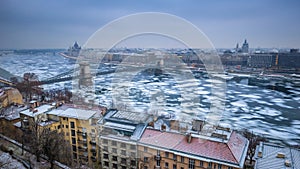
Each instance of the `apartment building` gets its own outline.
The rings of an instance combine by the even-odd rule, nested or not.
[[[138,168],[138,163],[137,158],[138,156],[137,151],[137,147],[138,141],[146,127],[149,119],[150,118],[147,114],[116,110],[111,108],[106,114],[98,123],[99,125],[99,136],[100,158],[100,164],[103,169],[112,169],[110,168],[119,169],[134,169]]]
[[[71,147],[70,151],[72,154],[74,162],[78,163],[78,164],[92,167],[97,166],[98,153],[97,138],[98,134],[96,125],[102,114],[101,110],[96,110],[80,107],[74,107],[74,105],[60,105],[62,104],[43,105],[39,106],[38,102],[32,101],[29,109],[20,112],[20,117],[22,121],[27,118],[30,123],[38,122],[45,127],[47,127],[51,130],[56,130],[63,133],[66,140],[70,143]]]
[[[139,141],[138,145],[139,163],[139,167],[143,169],[159,169],[163,168],[168,169],[200,169],[204,168],[219,169],[234,169],[243,168],[246,156],[248,145],[248,140],[237,133],[233,131],[225,130],[221,131],[221,128],[217,129],[215,133],[223,133],[218,135],[214,134],[210,135],[209,137],[193,133],[186,134],[188,135],[170,131],[169,132],[148,128],[144,132]]]

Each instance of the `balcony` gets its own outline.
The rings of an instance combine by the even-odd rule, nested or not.
[[[83,160],[88,161],[88,153],[84,153],[80,155],[79,154],[79,158]]]
[[[82,147],[80,146],[79,145],[78,150],[82,152],[86,152],[88,148],[86,147]]]
[[[96,141],[90,141],[89,143],[92,145],[96,145]]]
[[[160,155],[156,155],[158,156],[155,156],[155,160],[161,161],[159,160],[161,160],[161,156]]]
[[[96,136],[96,134],[95,133],[91,133],[89,134],[90,136],[91,137],[95,138]]]
[[[97,161],[96,157],[93,157],[92,155],[91,159],[94,163],[95,162]]]
[[[79,144],[86,144],[87,143],[87,139],[83,139],[85,138],[81,139],[83,140],[79,139],[77,140]]]

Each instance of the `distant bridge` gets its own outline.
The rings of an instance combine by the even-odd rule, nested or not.
[[[86,75],[82,75],[82,68],[80,67],[73,69],[63,73],[59,74],[55,76],[38,81],[32,82],[31,84],[32,86],[36,86],[48,84],[51,84],[59,82],[69,81],[75,79],[81,78]],[[6,86],[15,86],[14,82],[10,81],[12,77],[16,77],[19,81],[23,79],[22,78],[14,75],[7,71],[7,70],[0,68],[0,84],[4,84]],[[96,76],[100,75],[104,75],[108,74],[115,73],[116,70],[112,69],[111,70],[99,71],[94,74],[92,74]],[[83,73],[88,74],[87,76],[91,77],[91,72],[88,71]],[[79,71],[80,69],[80,74],[79,72],[77,76],[75,73],[75,72]],[[8,75],[9,73],[9,77]]]

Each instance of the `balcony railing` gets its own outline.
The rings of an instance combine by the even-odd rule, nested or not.
[[[93,133],[88,134],[91,136],[89,137],[96,137],[96,135],[97,134]]]
[[[89,143],[92,145],[96,145],[96,141],[90,141]]]
[[[96,157],[93,157],[92,155],[91,159],[94,163],[95,162],[97,161]]]

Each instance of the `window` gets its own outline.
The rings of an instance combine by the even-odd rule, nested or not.
[[[156,162],[156,166],[158,166],[159,168],[160,164],[160,160],[157,160]]]
[[[144,162],[148,162],[148,157],[144,157]]]
[[[122,155],[126,156],[126,151],[125,150],[121,150],[121,155]]]
[[[104,139],[103,140],[103,144],[108,144],[108,140]]]
[[[212,163],[210,161],[208,164],[208,168],[212,168]]]
[[[74,136],[75,136],[75,130],[71,130],[71,135]]]
[[[117,149],[116,148],[112,148],[112,152],[116,154],[117,153]]]
[[[73,159],[77,159],[77,154],[75,153],[73,153]]]
[[[203,167],[203,161],[200,161],[200,167]]]
[[[233,167],[228,167],[228,169],[233,169]]]
[[[169,152],[165,152],[165,157],[168,158],[169,156]]]
[[[76,144],[76,138],[72,138],[72,144]]]
[[[122,169],[127,169],[126,166],[122,166]]]
[[[126,158],[121,158],[121,162],[122,164],[126,164],[127,160],[126,162]]]
[[[168,168],[169,166],[168,162],[165,162],[165,167]]]
[[[73,151],[76,152],[76,146],[73,145],[72,148]]]
[[[184,163],[184,157],[181,157],[181,163]]]
[[[116,169],[118,168],[117,164],[113,164],[113,168]]]
[[[173,154],[173,160],[175,160],[176,162],[177,158],[176,154]]]
[[[173,164],[173,169],[177,169],[177,165],[175,164]]]
[[[187,168],[192,169],[196,168],[195,167],[195,160],[193,159],[189,159],[189,167]]]
[[[112,160],[113,158],[113,161],[117,161],[117,156],[113,156]]]
[[[109,166],[109,162],[105,161],[104,164],[104,166],[108,167]]]
[[[68,124],[67,126],[66,124],[66,128],[69,128]]]
[[[103,158],[106,159],[108,159],[109,158],[108,154],[103,154]]]
[[[181,167],[181,169],[184,169],[184,167]]]
[[[144,169],[148,169],[148,167],[146,166],[144,166]]]
[[[64,118],[63,116],[63,120],[66,120],[65,116]]]
[[[117,146],[117,142],[116,141],[112,141],[111,144],[113,146]]]
[[[71,128],[75,128],[75,123],[74,122],[70,122],[70,124]]]
[[[123,148],[127,148],[126,147],[125,143],[121,143],[121,147]]]
[[[222,169],[222,165],[220,164],[218,164],[218,169]]]
[[[107,152],[108,150],[108,146],[104,146],[103,149],[103,151]]]
[[[135,147],[135,145],[132,145],[130,146],[131,150],[135,150],[136,145]]]
[[[64,125],[62,125],[62,128],[64,128]]]
[[[62,127],[59,125],[58,124],[57,129],[60,129]]]
[[[66,136],[69,136],[69,132],[66,132]]]
[[[95,129],[91,129],[91,132],[94,133],[95,133]]]
[[[146,147],[144,147],[144,152],[148,152],[148,148]]]
[[[131,166],[135,166],[136,165],[136,161],[135,160],[131,160],[130,166],[131,164]]]

